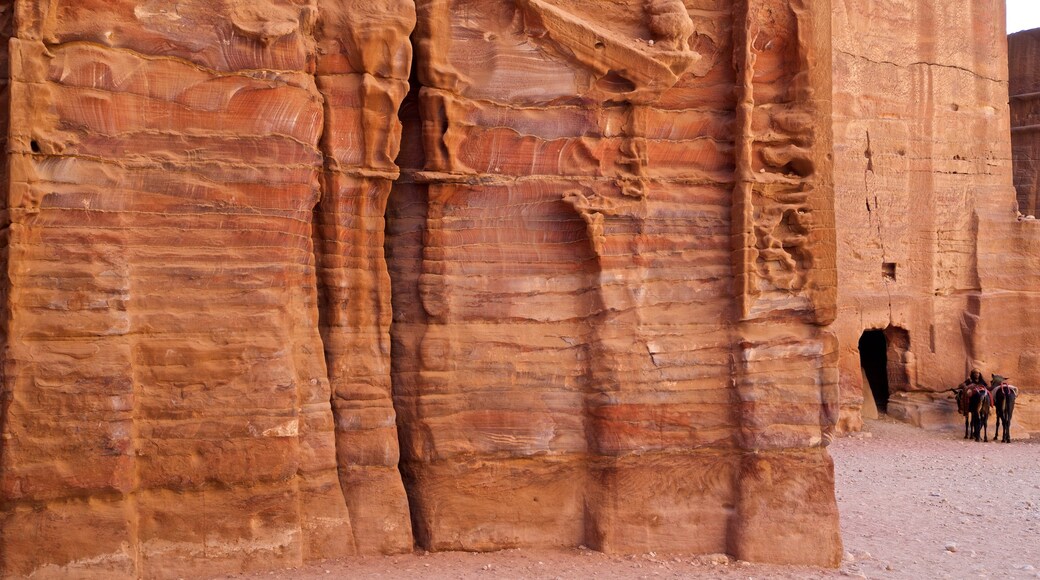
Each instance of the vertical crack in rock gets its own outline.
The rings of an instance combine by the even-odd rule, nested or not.
[[[867,140],[866,148],[864,152],[864,156],[867,160],[867,164],[865,169],[865,173],[874,173],[873,156],[873,152],[871,146],[871,138],[868,130],[866,133],[866,142]]]
[[[866,131],[866,138],[867,143],[864,153],[867,162],[864,172],[864,189],[867,201],[868,222],[874,222],[881,254],[881,267],[888,262],[888,252],[886,248],[883,219],[884,213],[880,205],[879,198],[876,193],[872,193],[871,180],[877,176],[874,163],[874,153],[872,148],[870,132]],[[888,325],[894,324],[892,289],[893,282],[887,277],[882,276],[882,281],[887,295],[888,311]],[[873,204],[869,201],[873,195]]]
[[[605,224],[618,217],[609,207],[595,207],[595,194],[589,197],[576,190],[564,195],[564,202],[586,226],[585,251],[577,256],[584,263],[586,272],[582,277],[578,297],[583,303],[580,309],[585,329],[566,341],[570,347],[578,346],[579,366],[578,385],[582,393],[581,410],[581,428],[584,435],[584,452],[587,456],[582,465],[582,475],[586,481],[581,509],[582,543],[596,549],[604,550],[611,544],[610,531],[613,526],[611,514],[603,514],[601,503],[617,502],[616,492],[611,492],[602,485],[612,467],[604,439],[607,418],[603,411],[615,401],[614,392],[621,381],[613,354],[607,325],[620,314],[619,309],[607,307],[604,289],[611,282],[604,277],[604,259],[607,254]]]
[[[584,295],[595,297],[586,323],[591,341],[585,348],[583,421],[589,456],[584,513],[584,542],[595,549],[609,552],[631,550],[630,540],[618,527],[624,508],[620,504],[624,477],[634,468],[621,458],[638,446],[636,440],[645,437],[651,450],[662,444],[651,435],[634,433],[633,419],[626,417],[627,410],[643,404],[645,382],[664,371],[659,370],[670,354],[667,342],[654,340],[661,330],[645,318],[652,299],[648,286],[659,274],[649,266],[656,251],[649,222],[653,220],[647,200],[651,192],[651,171],[646,137],[652,97],[641,102],[612,97],[604,110],[621,121],[612,181],[566,193],[564,199],[585,222],[595,267],[589,278],[595,291]],[[634,89],[626,86],[618,90],[631,93]]]
[[[427,228],[428,186],[417,178],[424,166],[423,121],[419,97],[421,86],[414,61],[409,81],[409,92],[401,104],[399,117],[402,125],[401,150],[395,162],[401,169],[401,176],[392,185],[385,216],[385,252],[391,283],[392,310],[391,337],[391,385],[397,421],[399,446],[401,450],[399,467],[407,495],[414,542],[418,547],[429,548],[429,542],[422,518],[416,516],[423,511],[422,495],[416,491],[419,486],[414,470],[410,469],[411,458],[419,453],[413,447],[428,439],[427,434],[417,435],[412,430],[423,420],[415,403],[421,367],[421,350],[428,316],[424,308],[419,283],[422,270],[425,232]]]

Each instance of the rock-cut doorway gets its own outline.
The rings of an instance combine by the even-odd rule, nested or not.
[[[888,375],[888,341],[884,330],[865,330],[859,341],[860,360],[865,379],[869,385],[877,411],[881,413],[887,413],[888,400],[891,394]]]

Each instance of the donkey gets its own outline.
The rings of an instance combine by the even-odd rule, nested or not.
[[[988,442],[988,420],[990,409],[992,405],[992,396],[985,386],[981,386],[970,390],[969,409],[971,416],[971,438],[978,442],[980,439],[980,434],[983,434],[981,441]]]
[[[986,384],[982,374],[978,369],[972,369],[968,379],[955,388],[951,389],[954,393],[957,405],[958,411],[965,419],[965,439],[971,438],[970,421],[971,414],[969,407],[971,392],[975,389],[980,387],[985,388]]]
[[[997,441],[1000,436],[1000,427],[1002,423],[1004,427],[1003,436],[1001,440],[1006,443],[1010,443],[1010,437],[1009,430],[1015,403],[1018,393],[1018,388],[1007,383],[1007,379],[995,374],[993,382],[994,386],[992,391],[992,395],[996,414],[996,420],[994,441]]]

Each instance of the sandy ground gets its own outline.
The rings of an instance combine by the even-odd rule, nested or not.
[[[830,448],[836,464],[836,487],[846,559],[842,570],[875,578],[1040,578],[1040,439],[1020,440],[1007,444],[964,441],[963,431],[936,434],[919,430],[897,422],[884,419],[867,423],[868,433],[839,440]]]
[[[424,554],[325,562],[315,566],[277,572],[224,578],[307,580],[335,578],[398,578],[475,579],[504,578],[559,579],[684,578],[798,579],[851,577],[928,579],[935,578],[1040,578],[1040,438],[1008,444],[967,442],[960,438],[963,433],[929,433],[891,420],[883,419],[867,423],[867,432],[836,441],[830,448],[836,464],[836,485],[846,557],[839,570],[756,565],[732,561],[723,555],[703,556],[647,554],[623,557],[606,555],[587,550],[553,551],[512,550],[488,554],[458,553]]]

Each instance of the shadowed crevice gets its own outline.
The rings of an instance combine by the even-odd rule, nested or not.
[[[415,473],[408,468],[408,459],[414,443],[410,427],[414,418],[414,407],[403,402],[416,395],[422,334],[427,319],[419,289],[428,203],[428,186],[415,180],[416,173],[422,170],[425,164],[425,155],[422,137],[422,115],[419,99],[421,86],[416,67],[413,62],[408,93],[401,105],[399,116],[402,126],[401,150],[395,162],[401,169],[401,176],[392,187],[385,213],[384,251],[391,284],[392,321],[391,326],[391,383],[401,458],[398,466],[408,498],[413,539],[417,546],[429,550],[429,539],[418,513],[422,506],[422,496],[416,492]]]

